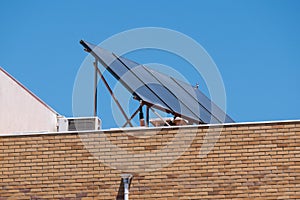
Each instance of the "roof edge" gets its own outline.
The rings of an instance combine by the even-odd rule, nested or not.
[[[4,134],[0,134],[0,137],[10,137],[29,136],[50,135],[57,135],[78,134],[95,133],[104,132],[108,133],[113,132],[113,133],[120,132],[129,131],[133,132],[140,131],[150,131],[172,129],[181,129],[202,128],[209,128],[207,127],[215,128],[219,128],[219,127],[223,128],[235,126],[239,126],[254,125],[252,126],[259,125],[286,124],[295,123],[299,123],[300,125],[300,119],[295,119],[297,120],[285,120],[269,121],[247,122],[232,123],[218,124],[208,124],[194,125],[176,126],[166,127],[168,126],[162,127],[144,127],[122,128],[117,128],[98,130],[79,131],[57,132],[36,132],[20,133]]]

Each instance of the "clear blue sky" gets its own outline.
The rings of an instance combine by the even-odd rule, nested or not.
[[[128,29],[151,26],[168,28],[179,31],[193,38],[203,46],[215,61],[221,73],[225,85],[227,97],[227,111],[232,118],[238,122],[251,121],[296,119],[300,118],[300,24],[300,1],[283,0],[215,1],[183,1],[179,3],[171,1],[112,1],[66,1],[56,0],[46,1],[30,0],[22,1],[9,0],[0,2],[0,65],[43,100],[60,113],[67,116],[72,116],[72,90],[77,71],[87,54],[78,42],[82,39],[98,43],[115,34]],[[145,63],[151,61],[144,56],[136,57],[138,62]],[[114,126],[114,122],[108,117],[104,127]],[[164,63],[163,57],[159,56],[151,62]],[[99,115],[106,115],[107,110],[99,109]],[[110,102],[105,101],[101,104],[108,103],[110,107]]]

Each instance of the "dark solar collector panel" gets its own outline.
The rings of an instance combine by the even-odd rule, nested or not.
[[[190,85],[186,83],[165,75],[127,59],[116,55],[99,47],[84,41],[79,42],[84,46],[86,50],[99,60],[102,65],[117,79],[121,82],[126,89],[139,99],[149,106],[153,106],[161,110],[171,113],[175,116],[182,117],[196,123],[228,123],[235,122],[201,92]]]

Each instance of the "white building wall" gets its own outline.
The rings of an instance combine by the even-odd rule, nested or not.
[[[28,90],[0,67],[0,134],[22,133],[31,132],[51,132],[56,131],[57,117],[57,113],[46,104]]]

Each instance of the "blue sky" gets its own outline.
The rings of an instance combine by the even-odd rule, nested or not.
[[[0,22],[1,28],[0,47],[0,65],[53,108],[63,115],[72,116],[72,90],[77,71],[87,54],[78,42],[83,39],[97,44],[115,34],[132,28],[149,27],[162,27],[172,29],[183,33],[191,37],[204,47],[216,63],[223,78],[227,96],[227,112],[237,122],[250,121],[300,119],[300,87],[300,2],[296,0],[244,1],[184,1],[180,3],[168,1],[150,1],[142,3],[138,1],[41,1],[33,0],[19,1],[0,1]],[[144,52],[132,56],[140,63],[157,62],[172,65],[179,71],[184,69],[177,66],[169,55],[161,55],[157,52],[151,58]],[[108,95],[104,88],[100,88],[101,92],[99,114],[100,118],[105,118],[103,127],[113,127],[114,123],[108,112],[107,106],[100,106],[110,104],[104,95]]]

